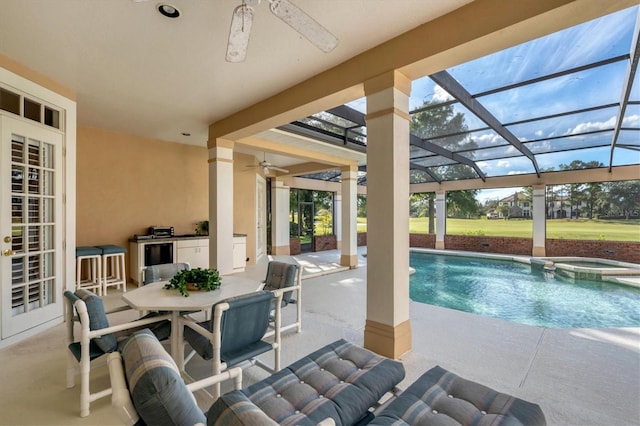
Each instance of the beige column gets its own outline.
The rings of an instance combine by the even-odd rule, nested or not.
[[[446,191],[442,191],[438,190],[440,191],[436,191],[435,201],[436,217],[436,234],[435,249],[445,249],[446,221]]]
[[[533,188],[532,213],[533,225],[533,241],[532,256],[546,256],[546,208],[545,185],[534,185]]]
[[[411,349],[411,328],[409,318],[409,131],[408,97],[412,86],[410,80],[398,72],[390,72],[364,83],[367,97],[367,228],[367,316],[364,335],[364,346],[384,356],[397,358]]]
[[[209,249],[210,268],[215,268],[222,274],[229,274],[233,272],[233,162],[233,150],[234,142],[222,139],[216,139],[215,142],[209,142]]]
[[[354,268],[358,265],[357,252],[357,165],[341,167],[341,254],[340,265]]]
[[[283,181],[276,178],[271,180],[271,201],[272,205],[271,220],[271,254],[276,255],[290,255],[289,236],[290,231],[289,226],[289,204],[290,188],[284,185]]]

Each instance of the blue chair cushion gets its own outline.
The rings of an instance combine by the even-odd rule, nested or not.
[[[155,282],[169,280],[175,276],[180,271],[189,269],[189,263],[169,263],[167,264],[161,264],[149,266],[143,269],[143,285]]]
[[[192,425],[206,423],[206,417],[197,405],[193,396],[186,386],[174,361],[150,330],[145,329],[133,333],[123,346],[121,352],[127,380],[133,403],[138,414],[146,425]]]
[[[273,296],[271,292],[265,291],[260,291],[226,299],[220,303],[229,303],[229,309],[223,313],[221,320],[221,360],[230,367],[240,362],[254,357],[272,349],[272,344],[261,341],[267,330]],[[186,327],[184,331],[184,336],[194,350],[203,358],[208,360],[213,357],[213,348],[210,340],[190,328]],[[213,326],[213,319],[200,323],[201,326],[211,331]],[[212,312],[216,310],[214,304]]]
[[[126,248],[124,247],[119,246],[115,245],[100,245],[95,247],[100,250],[101,254],[105,255],[108,254],[113,254],[126,253]]]
[[[79,289],[75,291],[75,296],[83,300],[86,305],[89,318],[89,329],[93,331],[109,327],[109,322],[104,309],[103,300],[91,292],[85,289]],[[108,334],[92,340],[99,348],[106,353],[116,350],[117,346],[117,342],[116,337],[112,334]]]
[[[264,290],[276,290],[296,285],[297,283],[297,272],[299,267],[297,264],[293,264],[276,261],[271,261],[268,265],[265,283]],[[292,301],[291,296],[292,292],[284,292],[282,300],[282,305],[285,306]]]
[[[247,424],[242,422],[245,416],[253,415],[258,416],[260,411],[278,424],[314,425],[327,418],[331,417],[337,425],[352,425],[368,416],[368,410],[385,394],[403,380],[405,372],[401,363],[378,355],[366,349],[354,345],[341,339],[318,350],[265,379],[246,388],[228,393],[220,397],[212,406],[207,415],[208,425]]]
[[[98,248],[94,247],[82,246],[80,247],[76,247],[76,257],[89,256],[98,256],[102,254],[102,250]]]
[[[494,390],[485,386],[462,378],[440,367],[436,366],[425,373],[378,414],[369,425],[412,425],[416,424],[463,425],[475,424],[482,425],[519,425],[542,426],[546,424],[544,414],[538,405]]]

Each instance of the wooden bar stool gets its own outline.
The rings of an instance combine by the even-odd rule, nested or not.
[[[126,292],[126,281],[125,260],[126,248],[115,245],[100,245],[95,247],[100,250],[102,255],[102,286],[104,295],[107,295],[107,288],[110,286],[116,286],[119,290],[121,287],[123,292]]]
[[[99,295],[102,295],[102,250],[95,247],[82,246],[80,247],[76,247],[76,290],[82,288],[92,290]]]

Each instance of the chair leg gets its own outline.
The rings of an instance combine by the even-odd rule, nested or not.
[[[90,382],[90,363],[88,356],[81,359],[80,364],[80,416],[85,417],[89,415],[90,411],[90,390],[89,386]]]
[[[77,373],[77,362],[74,356],[69,351],[67,355],[68,356],[67,363],[66,376],[67,388],[73,388],[75,385],[75,376]]]

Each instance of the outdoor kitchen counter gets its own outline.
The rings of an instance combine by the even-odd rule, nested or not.
[[[142,269],[149,264],[183,262],[189,263],[191,268],[209,268],[209,235],[182,234],[169,237],[145,238],[129,238],[129,254],[130,258],[129,277],[134,283],[139,283]],[[233,264],[234,272],[242,272],[246,265],[246,234],[233,233]],[[162,261],[148,261],[148,254],[153,251],[159,252],[163,250]]]

